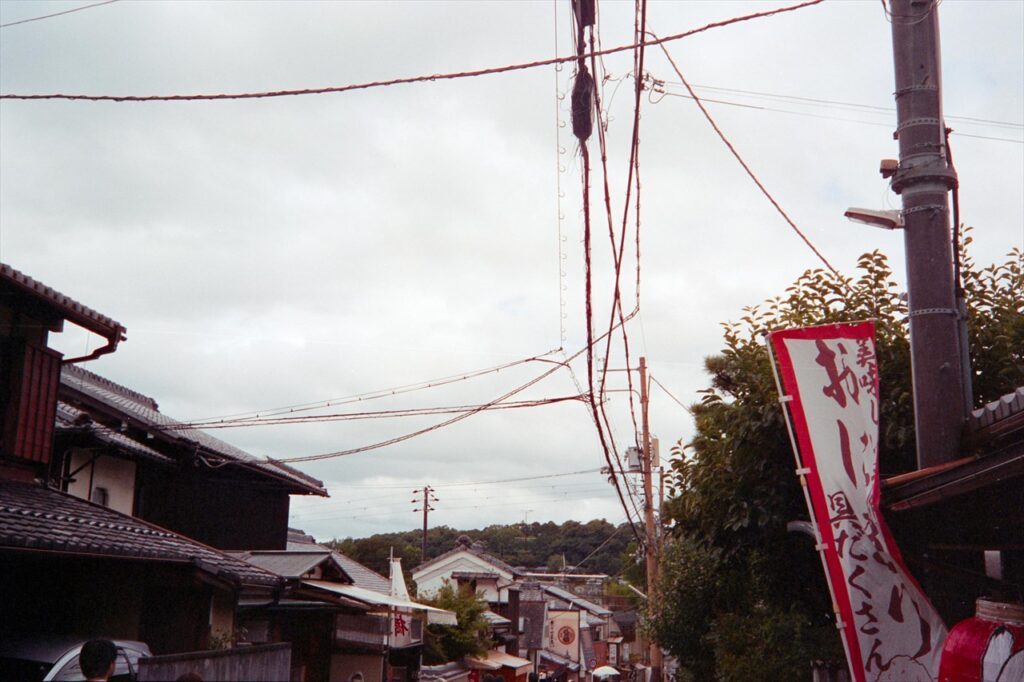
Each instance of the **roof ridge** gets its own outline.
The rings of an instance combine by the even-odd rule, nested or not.
[[[76,378],[88,380],[124,397],[143,404],[154,411],[159,412],[158,404],[154,398],[115,382],[109,379],[77,365],[63,365],[62,372],[67,372],[72,375],[80,375]]]
[[[33,497],[2,501],[0,511],[24,517],[41,518],[88,527],[112,530],[180,544],[183,556],[192,562],[208,563],[209,559],[195,552],[200,549],[228,565],[221,567],[234,573],[236,579],[244,582],[245,578],[233,565],[245,568],[264,580],[272,577],[274,583],[280,579],[274,574],[228,554],[224,551],[191,537],[165,528],[142,518],[113,509],[47,486],[0,479],[0,492],[7,488],[13,491],[23,490]],[[61,511],[50,511],[43,509],[32,509],[30,505],[39,500],[39,495],[53,495],[58,498],[64,498],[66,502]],[[64,544],[72,547],[91,542],[91,536],[87,536],[61,540]],[[95,511],[101,517],[90,520],[76,510],[76,504]],[[133,556],[143,557],[159,549],[151,549]]]
[[[69,296],[18,270],[9,264],[0,262],[0,279],[5,279],[22,288],[48,299],[53,303],[64,307],[71,312],[98,324],[112,329],[117,333],[123,334],[125,329],[123,325],[109,317],[73,299]]]

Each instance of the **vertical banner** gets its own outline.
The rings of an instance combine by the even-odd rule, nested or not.
[[[907,569],[880,512],[880,482],[878,478],[879,397],[873,323],[865,322],[785,330],[769,334],[781,381],[780,400],[789,406],[790,431],[796,440],[798,471],[804,478],[810,511],[820,537],[823,562],[837,612],[853,677],[858,682],[927,682],[937,680],[940,655],[946,631],[942,620]]]
[[[548,611],[547,643],[544,649],[577,663],[581,662],[581,647],[579,639],[580,630],[581,610],[556,610],[552,609]]]

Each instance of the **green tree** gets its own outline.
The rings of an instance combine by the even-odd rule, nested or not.
[[[774,329],[868,319],[875,319],[880,378],[880,472],[885,477],[915,468],[907,311],[885,256],[876,251],[859,258],[856,278],[844,278],[822,270],[807,271],[781,296],[745,310],[739,322],[725,323],[723,352],[704,361],[711,382],[693,409],[696,434],[690,443],[673,448],[673,483],[664,513],[672,523],[673,539],[662,555],[659,603],[648,614],[651,629],[697,679],[741,680],[806,679],[809,658],[843,661],[840,643],[830,618],[830,599],[818,559],[806,538],[787,534],[785,522],[808,516],[793,469],[794,463],[763,336]],[[961,252],[976,405],[990,401],[1024,383],[1024,253],[1015,248],[1005,263],[978,270],[965,252]]]
[[[465,656],[481,654],[487,650],[490,643],[487,637],[489,625],[483,615],[488,609],[488,605],[479,594],[475,594],[466,587],[456,588],[446,580],[436,594],[420,601],[426,604],[454,612],[457,618],[457,625],[451,626],[433,624],[427,625],[424,646],[424,663],[433,665],[461,659]]]

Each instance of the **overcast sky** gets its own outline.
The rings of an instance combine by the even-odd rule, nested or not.
[[[189,420],[323,401],[464,374],[563,348],[572,355],[585,343],[580,154],[567,124],[572,69],[548,66],[498,75],[304,97],[217,102],[131,103],[3,100],[0,104],[0,259],[127,326],[128,342],[87,368],[154,397],[167,415]],[[321,87],[489,67],[571,54],[568,2],[172,2],[124,0],[79,12],[1,29],[0,92],[148,95],[221,93]],[[902,235],[848,223],[846,207],[897,208],[900,202],[877,173],[879,159],[897,156],[889,23],[878,0],[845,0],[706,32],[667,46],[689,81],[699,86],[719,124],[780,203],[838,269],[850,274],[859,254],[880,247],[902,274]],[[649,49],[644,70],[665,83],[666,94],[644,93],[641,130],[641,314],[627,326],[633,356],[646,355],[653,376],[686,404],[707,384],[701,360],[721,348],[720,322],[779,292],[817,261],[758,191],[682,91],[660,49]],[[624,520],[613,490],[597,472],[492,485],[451,485],[596,470],[604,459],[584,404],[572,403],[487,413],[387,448],[298,466],[328,483],[331,499],[293,499],[293,523],[324,539],[419,527],[410,491],[429,483],[439,491],[430,523],[466,528],[524,520]],[[1024,245],[1024,1],[944,1],[940,6],[946,112],[960,178],[963,221],[976,227],[974,257],[985,265]],[[445,420],[446,415],[217,430],[210,432],[257,455],[284,459],[361,447]],[[492,400],[554,366],[536,361],[454,384],[322,411],[381,410],[475,404]],[[621,220],[632,115],[632,56],[626,52],[604,58],[610,188],[614,214]],[[785,3],[650,1],[647,26],[662,36]],[[594,170],[594,325],[607,329],[613,277],[598,170]],[[656,386],[651,400],[651,425],[666,458],[672,443],[692,436],[692,422],[683,409]],[[633,2],[600,2],[600,37],[605,48],[632,42]],[[89,4],[0,0],[0,24]],[[607,405],[619,447],[634,440],[626,392],[612,392]],[[515,399],[553,398],[578,392],[563,368]],[[98,342],[69,330],[54,343],[75,356]],[[628,249],[622,287],[627,309],[635,299],[634,251]],[[610,373],[609,388],[626,389],[625,373]],[[608,365],[625,367],[619,342]],[[572,365],[585,383],[583,359]]]

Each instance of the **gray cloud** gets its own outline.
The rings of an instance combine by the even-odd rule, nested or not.
[[[133,104],[4,101],[0,105],[0,258],[128,325],[130,341],[91,368],[155,397],[167,413],[180,418],[205,417],[338,397],[450,375],[540,353],[559,346],[558,177],[562,188],[567,349],[574,351],[584,340],[580,157],[566,128],[556,147],[557,98],[571,86],[571,70],[546,68],[497,76],[312,97],[240,102]],[[324,86],[541,59],[555,53],[551,2],[433,3],[123,2],[63,17],[2,30],[0,88],[5,92],[167,93],[235,91]],[[632,355],[647,354],[654,375],[687,403],[705,383],[701,361],[720,346],[719,322],[776,293],[817,261],[753,186],[690,101],[670,96],[652,104],[645,93],[641,135],[643,195],[642,317],[629,325]],[[713,97],[808,115],[708,104],[721,125],[779,201],[837,267],[848,272],[861,252],[881,247],[902,272],[901,236],[852,225],[841,217],[848,205],[899,206],[876,171],[879,158],[897,155],[889,116],[718,92]],[[302,467],[330,481],[335,501],[296,500],[296,521],[322,537],[415,527],[419,520],[409,511],[369,516],[346,511],[347,500],[368,497],[390,510],[396,495],[369,486],[491,480],[598,467],[604,462],[586,408],[572,404],[482,415],[393,447]],[[892,86],[889,26],[876,2],[831,3],[703,34],[668,47],[689,80],[698,84],[890,107]],[[1021,123],[1024,111],[1020,3],[950,1],[942,4],[946,114]],[[965,222],[977,225],[975,259],[989,263],[1024,241],[1023,145],[954,136]],[[576,479],[553,479],[558,489],[506,487],[507,506],[482,488],[477,509],[462,501],[439,505],[436,522],[469,527],[531,518],[620,518],[613,491],[572,493]],[[321,453],[383,440],[443,419],[431,417],[217,431],[218,435],[254,453],[282,457]],[[529,366],[372,405],[386,408],[485,402],[538,374],[546,366]],[[616,225],[621,218],[632,106],[631,80],[605,83],[612,199]],[[651,2],[649,27],[663,35],[753,10],[749,3]],[[613,278],[597,168],[594,172],[594,303],[598,332],[607,326]],[[651,422],[666,455],[671,444],[692,434],[688,415],[655,388]],[[633,26],[630,3],[601,3],[603,46],[629,43]],[[626,394],[612,392],[608,406],[620,447],[633,440]],[[5,22],[54,10],[54,2],[0,2]],[[1020,139],[1020,130],[950,118],[957,132]],[[564,370],[522,396],[537,398],[576,391]],[[646,68],[656,79],[678,80],[658,50],[648,51]],[[633,62],[628,52],[602,60],[614,80],[629,74]],[[631,242],[622,279],[627,308],[634,298]],[[570,51],[566,4],[559,6],[559,53]],[[77,353],[88,341],[68,332],[62,345]],[[618,346],[609,365],[625,364]]]

